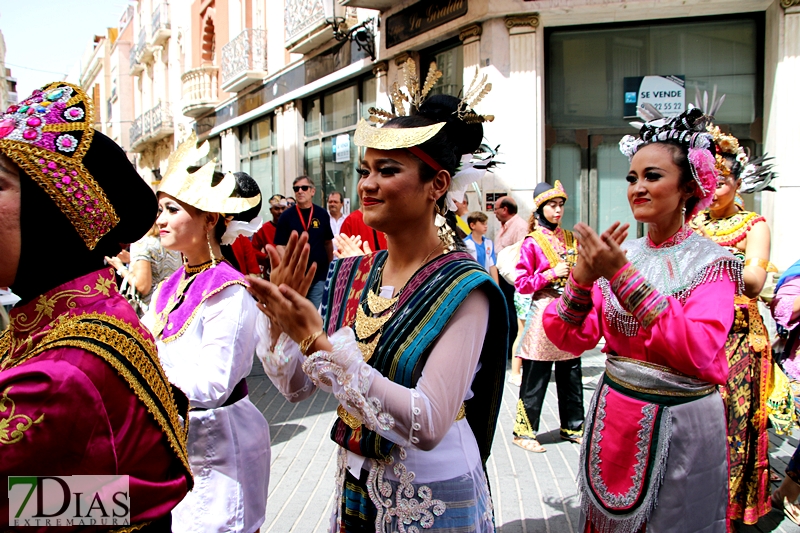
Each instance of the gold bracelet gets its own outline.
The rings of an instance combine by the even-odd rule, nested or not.
[[[758,258],[750,258],[745,261],[744,266],[746,267],[752,265],[754,265],[767,271],[769,267],[770,263],[769,261],[764,259]]]
[[[324,332],[323,330],[320,330],[310,335],[304,339],[299,343],[299,348],[301,353],[305,356],[307,351],[310,347]]]

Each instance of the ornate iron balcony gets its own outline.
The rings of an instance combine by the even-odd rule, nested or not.
[[[222,47],[222,63],[221,67],[222,83],[222,89],[229,92],[236,92],[251,84],[264,78],[267,68],[266,31],[261,29],[247,29]]]

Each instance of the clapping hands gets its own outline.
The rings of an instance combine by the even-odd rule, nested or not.
[[[599,236],[588,224],[578,223],[574,228],[574,233],[579,243],[578,254],[578,260],[572,274],[577,283],[584,286],[589,286],[602,276],[610,280],[622,268],[628,263],[627,254],[619,247],[627,237],[630,225],[616,222]]]

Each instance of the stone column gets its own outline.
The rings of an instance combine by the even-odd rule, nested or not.
[[[391,109],[391,102],[389,96],[390,88],[390,84],[388,80],[388,69],[389,67],[386,61],[380,61],[373,66],[372,72],[376,79],[376,107],[387,111]]]
[[[473,24],[459,30],[459,38],[463,44],[463,83],[466,89],[475,76],[476,68],[480,69],[480,37],[482,33],[482,26],[479,24]]]
[[[276,139],[276,155],[278,160],[277,169],[277,175],[273,177],[273,187],[277,192],[286,196],[283,186],[283,180],[286,156],[285,158],[284,144],[286,136],[285,131],[285,124],[284,120],[283,107],[280,106],[274,109],[274,124]]]
[[[303,162],[304,152],[303,138],[302,134],[303,130],[303,126],[301,114],[301,110],[297,108],[294,101],[285,104],[283,114],[284,135],[282,148],[285,156],[282,180],[283,190],[287,191],[286,196],[293,196],[290,192],[293,179],[304,172]]]
[[[533,14],[505,16],[505,24],[509,31],[510,63],[509,91],[508,100],[513,103],[513,119],[517,130],[524,130],[528,134],[515,136],[505,140],[504,153],[509,154],[507,175],[511,177],[512,189],[533,189],[537,183],[545,180],[544,107],[544,92],[543,88],[544,66],[544,53],[543,32],[537,31],[539,24],[539,14]]]
[[[797,170],[797,148],[800,144],[800,98],[796,90],[800,85],[800,0],[780,0],[781,8],[775,4],[768,9],[766,38],[764,148],[769,155],[773,156],[778,178],[773,183],[777,193],[762,192],[762,210],[772,230],[772,243],[771,260],[783,271],[800,258],[795,227],[797,223],[797,207],[800,203],[800,174]]]
[[[233,128],[229,128],[220,133],[220,161],[223,172],[227,172],[233,170],[233,169],[240,170],[240,164],[238,154],[239,144]]]

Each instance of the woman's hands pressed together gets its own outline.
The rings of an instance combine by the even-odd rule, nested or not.
[[[629,224],[622,224],[617,221],[599,236],[588,224],[578,223],[573,230],[579,244],[577,263],[572,273],[573,277],[577,283],[583,286],[589,286],[602,276],[610,280],[616,273],[628,263],[626,253],[619,247],[628,235]]]
[[[250,284],[248,291],[256,298],[258,307],[270,320],[273,346],[282,332],[286,333],[292,340],[299,344],[305,339],[322,329],[323,321],[318,311],[310,301],[304,297],[312,283],[316,269],[316,263],[305,270],[308,260],[309,249],[307,232],[298,237],[297,232],[292,232],[282,259],[273,245],[266,246],[273,268],[269,281],[252,276],[248,278]],[[332,349],[326,337],[322,335],[309,347],[319,349]]]

